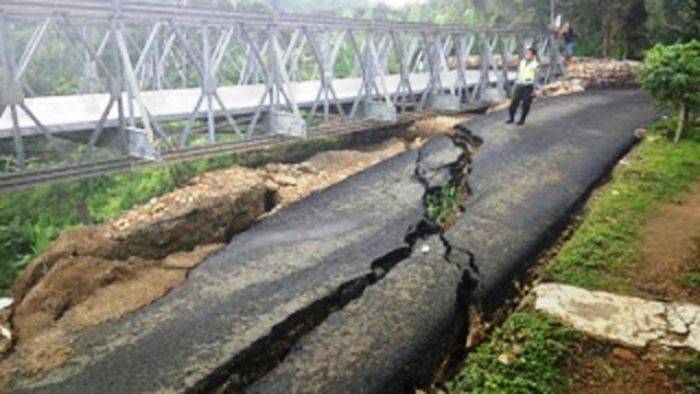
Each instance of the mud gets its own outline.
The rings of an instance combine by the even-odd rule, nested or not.
[[[263,169],[265,173],[265,184],[267,188],[275,193],[275,205],[274,212],[291,203],[302,199],[314,192],[335,184],[354,174],[396,155],[406,150],[409,144],[401,139],[393,138],[377,146],[373,146],[365,151],[353,150],[339,150],[319,153],[303,163],[297,164],[284,164],[276,163],[266,165]]]

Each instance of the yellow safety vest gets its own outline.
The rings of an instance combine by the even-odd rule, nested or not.
[[[518,75],[518,85],[534,85],[536,80],[536,76],[538,67],[538,62],[535,60],[529,63],[523,59],[520,63]]]

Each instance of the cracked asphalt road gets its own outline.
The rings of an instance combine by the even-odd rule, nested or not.
[[[406,392],[428,377],[446,353],[450,336],[457,335],[455,328],[466,326],[467,304],[486,305],[496,303],[511,293],[513,276],[519,271],[524,271],[547,241],[558,234],[568,215],[595,185],[635,143],[633,130],[652,122],[656,116],[653,107],[645,96],[637,90],[606,90],[538,102],[527,127],[505,126],[503,113],[495,113],[466,124],[473,134],[483,139],[483,144],[472,160],[468,182],[471,194],[457,223],[443,234],[441,243],[436,235],[417,242],[430,246],[430,253],[423,253],[420,246],[381,281],[367,289],[363,296],[332,315],[310,333],[299,340],[292,351],[279,366],[249,388],[250,393],[327,392],[341,393]],[[451,254],[446,259],[444,245],[451,247]]]
[[[248,367],[249,360],[267,352],[274,343],[284,342],[309,320],[321,319],[348,300],[410,253],[413,233],[417,232],[424,217],[423,197],[426,192],[424,183],[415,176],[419,152],[408,151],[361,174],[294,204],[232,239],[229,246],[191,271],[187,281],[150,306],[127,316],[119,322],[95,328],[75,344],[78,352],[65,366],[38,377],[16,383],[14,390],[22,389],[55,392],[121,392],[173,390],[207,390],[217,386],[228,378],[232,369]],[[425,176],[440,178],[432,172],[450,172],[448,164],[460,158],[463,149],[453,147],[419,154],[447,165],[434,170],[426,169]],[[449,137],[436,138],[451,145]]]
[[[14,390],[57,392],[207,391],[229,381],[244,380],[247,373],[266,375],[247,389],[254,392],[356,392],[401,391],[429,372],[427,366],[442,356],[448,334],[464,320],[463,305],[466,301],[481,303],[497,294],[562,221],[581,198],[634,143],[633,130],[654,120],[653,107],[638,90],[609,90],[544,101],[535,107],[528,127],[505,127],[502,114],[488,115],[467,126],[485,141],[474,161],[468,181],[472,192],[460,221],[442,236],[423,232],[425,180],[450,180],[450,167],[464,152],[447,137],[434,137],[419,152],[409,151],[294,205],[232,239],[228,247],[193,270],[188,280],[159,301],[114,323],[95,328],[75,345],[76,355],[66,366],[36,377],[14,382]],[[417,165],[424,167],[423,180],[415,177]],[[452,248],[448,263],[446,245]]]

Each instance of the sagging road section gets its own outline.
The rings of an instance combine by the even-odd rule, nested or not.
[[[466,151],[447,136],[434,137],[418,151],[409,151],[289,207],[232,239],[228,247],[193,270],[186,282],[155,303],[116,322],[92,329],[75,344],[76,354],[64,367],[13,383],[14,391],[62,392],[239,391],[260,392],[371,392],[402,391],[425,378],[443,354],[456,327],[464,324],[467,304],[480,305],[503,296],[516,272],[521,271],[592,188],[636,141],[632,131],[653,121],[656,115],[648,99],[638,90],[603,90],[543,101],[535,106],[528,126],[505,126],[503,114],[490,114],[466,125],[484,143],[472,158],[467,179],[470,194],[456,223],[442,234],[425,228],[425,196],[429,191],[455,179]]]

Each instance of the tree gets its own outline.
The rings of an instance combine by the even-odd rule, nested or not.
[[[645,0],[645,8],[649,16],[645,26],[650,36],[654,41],[666,44],[688,41],[695,38],[700,37],[700,0]]]
[[[700,92],[698,88],[700,84],[700,41],[694,40],[684,44],[676,44],[668,46],[658,44],[648,51],[640,75],[644,89],[649,92],[659,104],[673,107],[678,110],[678,124],[674,140],[678,142],[685,129],[691,112],[696,111],[700,108]]]
[[[645,27],[645,23],[648,19],[649,15],[645,6],[645,0],[631,0],[629,10],[623,15],[622,24],[619,36],[621,43],[623,58],[636,58],[641,59],[644,52],[648,47],[648,35]]]

